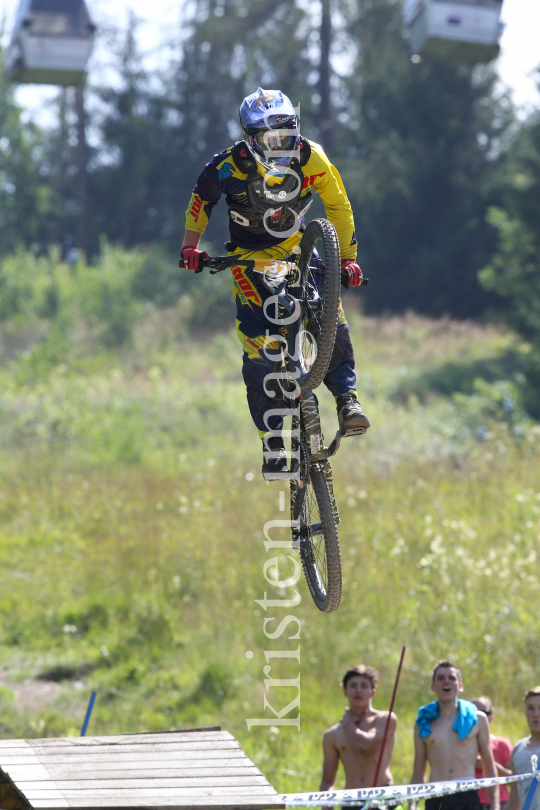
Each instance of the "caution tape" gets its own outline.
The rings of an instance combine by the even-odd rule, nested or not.
[[[349,790],[288,794],[280,794],[280,800],[288,806],[344,806],[361,803],[369,803],[370,806],[379,807],[422,799],[439,797],[465,791],[524,781],[531,778],[540,779],[540,771],[506,777],[499,777],[476,779],[467,779],[444,782],[416,784]]]

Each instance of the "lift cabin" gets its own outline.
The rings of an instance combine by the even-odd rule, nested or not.
[[[84,0],[21,0],[7,56],[7,66],[10,77],[13,81],[24,83],[49,84],[64,86],[76,86],[83,83],[86,75],[85,69],[91,52],[95,30]]]
[[[430,58],[471,63],[488,62],[496,58],[500,50],[499,41],[503,27],[500,20],[502,0],[404,0],[404,22],[409,38],[409,46],[411,53]]]

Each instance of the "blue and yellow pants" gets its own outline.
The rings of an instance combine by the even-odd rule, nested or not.
[[[264,385],[265,379],[274,369],[274,361],[266,356],[263,350],[268,335],[276,334],[277,326],[264,314],[264,302],[274,294],[264,285],[260,274],[239,265],[232,268],[233,288],[237,309],[237,334],[244,350],[242,371],[247,393],[248,404],[252,418],[261,436],[269,430],[280,430],[283,425],[283,417],[274,414],[265,421],[264,416],[269,410],[285,408],[285,402],[277,395],[272,398],[265,391]],[[330,366],[324,381],[326,386],[335,397],[348,392],[356,392],[356,380],[354,354],[348,325],[340,303],[338,325],[335,344]],[[276,258],[275,248],[248,254],[250,258]],[[287,251],[301,240],[295,235],[281,244]],[[275,317],[274,308],[270,303],[267,313],[271,318]]]

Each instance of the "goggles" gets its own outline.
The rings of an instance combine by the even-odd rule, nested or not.
[[[285,129],[272,129],[256,132],[250,136],[251,146],[271,157],[271,153],[275,152],[280,153],[297,151],[298,147],[298,134],[297,127],[294,125]]]

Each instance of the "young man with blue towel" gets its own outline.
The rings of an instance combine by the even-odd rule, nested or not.
[[[485,777],[497,777],[496,768],[490,744],[489,725],[486,715],[477,709],[473,703],[458,698],[458,694],[463,691],[461,674],[456,665],[447,660],[440,660],[433,671],[431,689],[438,699],[420,708],[414,730],[415,756],[411,784],[423,784],[426,780],[426,767],[431,766],[430,782],[442,782],[475,778],[475,768],[478,754],[482,761]],[[477,790],[472,790],[426,800],[426,810],[482,810]],[[499,787],[488,788],[492,810],[499,810]],[[409,810],[416,810],[416,802],[410,802]]]

